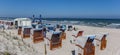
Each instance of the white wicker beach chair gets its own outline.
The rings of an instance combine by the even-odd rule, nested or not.
[[[54,48],[62,47],[62,43],[61,32],[52,32],[52,36],[50,32],[48,37],[48,35],[47,33],[46,39],[49,39],[47,40],[46,40],[46,44],[49,44],[50,46],[50,50],[52,50]]]
[[[104,33],[106,34],[102,34],[96,35],[95,40],[97,40],[96,43],[97,46],[100,46],[101,51],[102,50],[106,48],[107,42],[107,38],[106,38],[108,34],[109,33]]]
[[[30,33],[31,29],[31,27],[24,26],[26,27],[22,27],[21,37],[22,36],[24,38],[30,38],[31,31]]]
[[[79,31],[73,31],[73,35],[71,35],[77,38],[78,36],[82,36],[84,31],[83,31],[77,30]]]
[[[89,55],[87,54],[92,55],[96,54],[95,53],[95,47],[93,42],[95,37],[95,35],[87,35],[89,36],[85,36],[79,37],[77,38],[75,44],[76,44],[75,53],[77,55],[79,54],[84,55]]]
[[[44,39],[43,29],[41,28],[37,29],[32,29],[31,32],[32,30],[31,34],[33,35],[31,35],[34,43],[37,43],[43,41]]]

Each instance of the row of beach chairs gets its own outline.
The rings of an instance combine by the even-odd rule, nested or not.
[[[71,41],[75,44],[75,55],[95,55],[95,47],[98,46],[100,47],[100,50],[104,50],[106,47],[107,43],[107,39],[106,38],[108,34],[108,33],[103,34],[89,35],[85,35],[87,36],[83,35],[83,31],[77,31],[75,35],[71,35],[75,38]],[[97,41],[101,43],[100,44],[96,43]]]
[[[50,51],[51,50],[54,48],[62,47],[62,40],[66,39],[66,35],[65,31],[51,31],[47,32],[43,29],[45,28],[34,29],[30,27],[19,27],[18,30],[18,35],[20,35],[24,38],[30,38],[28,37],[32,36],[33,42],[36,43],[40,42],[45,40],[46,41],[46,45],[47,43],[50,47]],[[75,35],[71,35],[74,37],[70,42],[75,44],[76,48],[75,46],[76,52],[75,50],[76,54],[76,55],[80,54],[85,55],[95,55],[95,47],[97,44],[93,42],[99,41],[101,43],[99,45],[101,50],[104,50],[106,47],[107,41],[106,36],[109,34],[105,34],[97,35],[99,34],[93,35],[85,35],[87,36],[83,35],[83,32],[85,31],[74,31],[73,34]],[[79,49],[83,50],[82,53],[78,53],[82,51],[77,50]],[[44,35],[45,34],[47,35]]]
[[[25,39],[26,38],[30,38],[32,35],[33,42],[36,43],[46,40],[46,39],[49,40],[50,44],[49,43],[50,47],[50,51],[51,50],[54,48],[61,47],[62,45],[62,38],[63,40],[66,39],[66,33],[61,31],[50,31],[48,32],[44,31],[44,28],[37,28],[39,29],[29,27],[25,27],[19,26],[18,29],[18,35],[19,35],[23,36],[21,37]],[[50,32],[51,35],[49,35]],[[48,34],[48,35],[47,36],[47,34]]]

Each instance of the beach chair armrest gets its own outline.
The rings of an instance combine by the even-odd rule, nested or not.
[[[85,49],[83,47],[78,44],[74,44],[77,46],[81,48],[81,49]]]
[[[100,41],[102,41],[96,38],[95,39],[95,40]]]
[[[78,37],[74,35],[73,35],[72,36],[76,38]]]
[[[47,39],[50,41],[51,41],[49,38],[45,37]]]
[[[71,35],[74,36],[76,35]]]

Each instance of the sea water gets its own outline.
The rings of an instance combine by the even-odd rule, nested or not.
[[[76,18],[78,19],[74,18],[70,19],[72,18],[47,18],[49,19],[44,19],[43,22],[44,23],[59,24],[65,24],[69,25],[70,24],[75,25],[79,25],[90,26],[99,27],[112,28],[120,29],[120,19],[99,19],[95,18],[97,19],[93,18],[95,19],[88,19],[90,18],[86,19]]]
[[[100,18],[102,19],[98,18],[100,19],[96,18],[42,18],[42,22],[46,24],[60,24],[73,25],[79,25],[83,26],[81,25],[86,26],[90,26],[99,27],[112,28],[120,29],[120,19],[113,19],[115,18],[110,19]],[[4,17],[6,18],[0,18],[0,20],[12,20],[16,18],[8,18]]]

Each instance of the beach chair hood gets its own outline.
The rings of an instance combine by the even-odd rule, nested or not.
[[[33,34],[35,30],[36,31],[43,30],[43,28],[38,28],[40,29],[33,29],[31,30],[31,34]]]
[[[50,39],[51,40],[52,39],[52,35],[55,34],[60,34],[62,32],[51,31],[49,32],[47,32],[46,37]]]
[[[109,34],[108,33],[105,33],[101,34],[96,35],[96,37],[95,38],[99,40],[102,40],[103,36],[106,35],[106,38]]]
[[[79,45],[83,48],[84,48],[87,41],[88,37],[85,37],[81,36],[83,37],[78,37],[75,42],[75,43]]]

